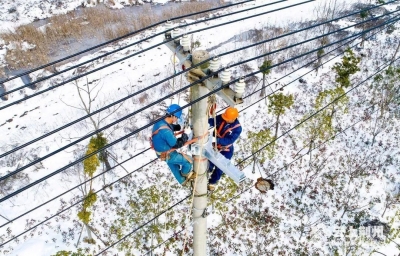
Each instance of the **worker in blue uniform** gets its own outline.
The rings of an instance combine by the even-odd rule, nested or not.
[[[181,148],[187,142],[188,138],[187,134],[183,133],[181,138],[176,138],[173,132],[181,130],[180,125],[175,123],[181,118],[182,112],[179,105],[173,104],[167,108],[165,118],[154,124],[152,131],[152,146],[156,152],[158,158],[166,162],[177,181],[181,184],[184,185],[191,179],[195,178],[195,174],[192,170],[192,159],[187,155],[176,151],[176,149]]]
[[[214,118],[209,118],[208,122],[210,126],[215,127],[214,135],[216,138],[216,144],[217,148],[223,156],[224,155],[228,159],[232,158],[234,152],[234,148],[233,144],[239,137],[242,131],[241,125],[237,118],[238,118],[239,114],[237,109],[233,107],[228,107],[224,113],[216,116],[216,124],[214,124]],[[208,171],[211,172],[211,176],[209,180],[208,189],[211,191],[215,190],[217,184],[223,174],[224,173],[209,160],[209,166]]]

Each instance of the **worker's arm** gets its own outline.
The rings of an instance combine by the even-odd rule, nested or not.
[[[174,135],[173,131],[165,129],[166,130],[162,130],[162,135],[164,139],[168,145],[169,146],[172,148],[173,147],[174,147],[177,142],[177,138]]]
[[[225,138],[217,138],[217,143],[221,145],[226,145],[233,144],[239,137],[242,131],[242,127],[240,126],[239,126],[227,133],[224,137]]]
[[[184,146],[184,145],[188,140],[188,135],[184,133],[183,133],[181,137],[182,138],[178,138],[176,144],[172,147],[175,148],[180,148]]]

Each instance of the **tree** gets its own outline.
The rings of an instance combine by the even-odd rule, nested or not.
[[[266,76],[268,76],[269,75],[271,71],[270,68],[272,65],[272,60],[264,60],[263,64],[259,67],[260,70],[263,75],[263,83],[260,95],[260,97],[264,97],[266,93],[265,92],[265,86]]]
[[[374,77],[374,80],[371,86],[372,94],[371,103],[378,106],[378,111],[375,116],[375,123],[373,128],[373,132],[372,145],[373,145],[376,139],[377,135],[381,133],[385,128],[391,125],[392,121],[387,113],[390,112],[394,112],[398,111],[400,103],[400,89],[399,85],[400,75],[400,68],[390,66],[385,72]]]
[[[275,133],[274,137],[277,138],[279,125],[279,120],[281,116],[285,113],[286,109],[289,109],[294,103],[294,98],[292,94],[286,95],[282,93],[277,93],[267,97],[269,98],[268,113],[271,113],[276,116]]]
[[[263,165],[267,158],[272,159],[274,156],[274,143],[273,143],[264,149],[260,150],[262,147],[271,142],[275,139],[275,138],[271,136],[271,132],[268,128],[264,130],[260,130],[259,132],[255,132],[249,131],[247,134],[248,139],[245,142],[245,146],[247,149],[250,144],[251,154],[253,155],[252,160],[253,158],[253,173],[255,173],[255,167],[258,162],[261,165]]]
[[[365,46],[364,45],[365,39],[365,35],[364,31],[365,31],[366,24],[365,21],[362,25],[362,40],[360,44],[361,47]],[[367,19],[368,13],[366,10],[362,10],[364,11],[361,11],[360,16],[363,22],[365,19],[366,17]]]
[[[89,243],[95,243],[95,242],[91,235],[91,229],[89,225],[91,218],[91,213],[89,209],[92,205],[93,206],[97,199],[97,195],[93,192],[92,186],[93,180],[90,181],[89,189],[88,190],[85,182],[84,188],[80,188],[85,198],[82,206],[82,210],[78,212],[77,216],[83,223],[87,229],[88,238],[85,240]],[[87,158],[83,161],[84,171],[83,169],[84,177],[85,181],[91,179],[97,168],[100,164],[99,158],[96,154]],[[97,150],[96,146],[96,140],[93,136],[90,140],[86,154],[87,155],[91,154]]]
[[[359,57],[355,57],[353,51],[349,48],[347,48],[343,57],[341,63],[335,63],[335,64],[332,69],[336,72],[336,76],[335,80],[339,85],[340,87],[347,88],[351,86],[350,79],[350,75],[352,75],[359,71],[360,69],[358,66],[359,62],[360,64],[361,58]]]

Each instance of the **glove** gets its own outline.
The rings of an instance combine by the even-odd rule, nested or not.
[[[181,126],[178,124],[172,124],[173,130],[176,131],[180,131],[181,130]]]
[[[183,147],[181,146],[183,146],[185,142],[183,142],[182,138],[178,138],[176,144],[172,147],[176,149]]]
[[[184,145],[188,140],[188,135],[184,133],[180,136],[182,137],[177,139],[177,143],[172,147],[175,148],[177,148],[175,149],[183,147]]]
[[[181,138],[184,144],[185,143],[188,141],[188,135],[185,133],[184,132],[181,136]]]

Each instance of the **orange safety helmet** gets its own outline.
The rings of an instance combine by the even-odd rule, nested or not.
[[[239,114],[237,109],[233,107],[228,107],[224,113],[222,114],[222,118],[226,121],[234,121],[237,117],[238,119]]]

